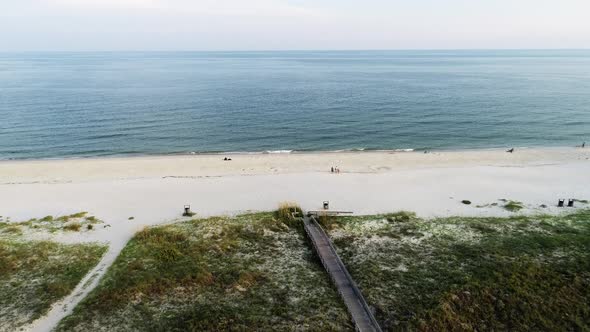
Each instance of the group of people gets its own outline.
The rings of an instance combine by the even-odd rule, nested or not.
[[[335,173],[338,174],[340,173],[340,169],[336,166],[337,167],[331,167],[331,173]]]

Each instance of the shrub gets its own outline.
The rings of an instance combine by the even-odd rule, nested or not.
[[[516,212],[524,208],[523,204],[521,202],[515,201],[509,201],[502,207],[508,211],[512,212]]]
[[[300,223],[298,219],[292,216],[293,214],[303,216],[303,212],[301,208],[297,203],[291,202],[283,202],[279,204],[276,214],[277,219],[290,226],[296,226]]]
[[[389,214],[385,218],[390,222],[408,222],[416,218],[416,214],[413,212],[404,211],[400,211],[395,213]]]
[[[69,224],[64,226],[63,228],[64,230],[73,231],[79,231],[81,228],[81,224],[77,222],[73,222]]]
[[[20,227],[15,225],[11,225],[4,228],[4,232],[7,233],[14,234],[18,234],[18,235],[22,234],[22,231]]]

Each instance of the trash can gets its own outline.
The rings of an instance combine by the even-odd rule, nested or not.
[[[558,202],[558,207],[564,207],[564,201],[566,200],[562,199],[559,199]]]
[[[574,199],[569,199],[568,201],[568,205],[566,206],[570,207],[574,207]]]
[[[324,210],[328,210],[329,208],[329,201],[324,201],[323,204],[323,208]]]
[[[189,216],[191,215],[190,206],[191,205],[184,205],[184,211],[183,216]]]

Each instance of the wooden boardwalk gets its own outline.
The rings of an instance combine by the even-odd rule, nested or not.
[[[356,284],[348,272],[342,261],[337,254],[331,241],[325,232],[313,217],[303,217],[306,232],[312,243],[314,248],[324,267],[330,276],[337,288],[356,326],[357,330],[363,332],[367,331],[376,332],[380,332],[381,330]]]

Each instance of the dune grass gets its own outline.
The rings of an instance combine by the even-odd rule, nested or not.
[[[503,206],[504,209],[511,212],[517,212],[523,209],[524,207],[525,206],[521,203],[523,202],[509,200],[511,201],[506,202]]]
[[[590,331],[590,210],[582,210],[569,215],[555,216],[518,216],[507,218],[449,218],[424,220],[407,213],[361,217],[341,217],[330,224],[329,231],[343,260],[358,283],[369,304],[375,308],[377,319],[385,331],[401,331],[408,330],[431,331],[457,330],[466,331]]]
[[[104,222],[93,216],[87,216],[87,212],[81,212],[73,214],[55,217],[50,215],[38,219],[34,218],[26,221],[16,222],[0,222],[0,235],[17,231],[22,234],[24,230],[46,231],[52,233],[63,231],[73,231],[77,232],[84,229],[87,231],[94,229],[94,225],[103,223]]]
[[[269,330],[283,331],[302,330],[323,331],[352,329],[349,317],[335,290],[306,242],[303,232],[285,213],[292,205],[285,205],[283,212],[250,214],[233,217],[221,217],[188,221],[170,225],[144,229],[133,238],[110,268],[95,290],[58,326],[57,331],[80,331],[101,329],[111,331],[236,331]]]
[[[106,250],[105,246],[90,244],[67,245],[50,242],[23,241],[3,238],[0,241],[0,331],[15,331],[20,327],[38,318],[48,311],[52,304],[70,293],[89,270],[96,265]]]

